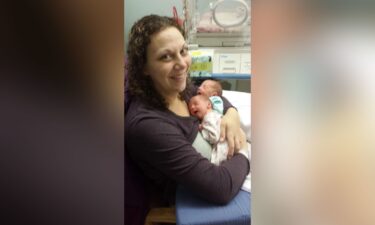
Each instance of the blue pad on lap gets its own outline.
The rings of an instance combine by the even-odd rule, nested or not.
[[[188,190],[181,186],[179,186],[176,193],[176,215],[177,225],[250,225],[250,197],[251,197],[250,193],[242,190],[226,205],[217,205],[206,201],[193,194]]]

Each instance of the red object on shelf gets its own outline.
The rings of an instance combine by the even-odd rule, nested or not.
[[[178,15],[177,10],[175,6],[173,6],[173,17],[180,26],[183,27],[183,20],[178,17]]]

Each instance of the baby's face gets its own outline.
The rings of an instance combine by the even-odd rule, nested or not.
[[[205,80],[200,86],[198,89],[198,94],[200,94],[205,95],[211,97],[209,96],[213,96],[215,90],[214,89],[213,84],[214,86],[213,81],[209,80]]]
[[[192,98],[191,99],[189,102],[189,108],[190,114],[196,117],[201,120],[210,108],[210,103],[206,101],[201,99],[197,96],[196,96]]]

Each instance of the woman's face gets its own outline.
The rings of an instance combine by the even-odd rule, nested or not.
[[[150,76],[157,91],[164,97],[174,96],[184,90],[186,86],[187,74],[188,69],[191,64],[191,58],[188,52],[187,45],[181,33],[174,27],[169,27],[151,36],[151,41],[147,49],[147,62],[143,71],[145,75]]]

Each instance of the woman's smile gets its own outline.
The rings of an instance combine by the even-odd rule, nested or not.
[[[185,81],[186,79],[186,73],[185,73],[181,75],[175,75],[171,77],[171,79],[177,82]]]

